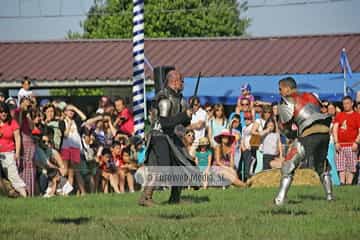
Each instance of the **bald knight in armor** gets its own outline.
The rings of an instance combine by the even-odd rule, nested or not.
[[[274,201],[276,205],[282,205],[286,202],[287,193],[291,185],[295,171],[300,166],[314,169],[319,175],[325,191],[326,200],[333,200],[332,189],[332,185],[329,166],[327,159],[328,146],[330,137],[330,131],[329,127],[332,119],[329,115],[320,113],[320,109],[321,103],[317,96],[311,93],[298,93],[296,83],[293,78],[289,77],[279,81],[279,90],[282,99],[279,106],[279,114],[280,118],[279,127],[283,134],[293,141],[289,148],[281,169],[281,179],[279,192]]]
[[[151,113],[152,111],[152,128],[147,146],[148,146],[145,162],[145,166],[154,167],[194,166],[195,163],[191,160],[191,156],[184,151],[183,152],[184,146],[181,140],[181,134],[184,134],[185,127],[189,125],[191,121],[192,111],[188,108],[186,100],[182,96],[183,85],[184,81],[180,73],[174,70],[168,73],[166,78],[165,87],[157,93],[153,101]],[[150,184],[145,186],[139,201],[140,205],[149,207],[155,204],[152,198],[155,187]],[[171,193],[169,203],[175,204],[180,202],[181,186],[171,186]]]

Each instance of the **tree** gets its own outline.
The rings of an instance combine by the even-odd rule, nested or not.
[[[51,89],[50,91],[50,95],[53,96],[100,96],[104,95],[104,89],[102,88],[65,88],[63,89]]]
[[[149,38],[170,37],[206,37],[229,36],[240,36],[245,34],[250,22],[249,18],[241,18],[241,13],[247,10],[246,0],[244,4],[239,4],[237,0],[145,0],[145,36]],[[95,0],[94,5],[90,8],[87,19],[81,25],[84,31],[82,38],[132,38],[132,0],[111,0],[101,1]],[[79,34],[70,31],[67,38],[78,38]]]

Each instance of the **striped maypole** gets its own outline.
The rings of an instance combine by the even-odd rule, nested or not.
[[[145,106],[145,94],[144,87],[145,83],[144,60],[144,0],[133,0],[133,109],[135,125],[135,134],[144,137],[144,120],[145,112],[144,114]]]

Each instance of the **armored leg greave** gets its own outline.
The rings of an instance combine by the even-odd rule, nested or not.
[[[326,200],[330,201],[333,200],[334,200],[332,190],[332,186],[331,175],[327,172],[325,173],[323,173],[321,178],[322,182],[325,192],[326,196]]]
[[[286,175],[288,176],[282,176],[280,184],[280,188],[278,194],[274,200],[274,203],[279,206],[284,204],[286,200],[288,191],[291,185],[292,181],[292,176],[290,175]]]

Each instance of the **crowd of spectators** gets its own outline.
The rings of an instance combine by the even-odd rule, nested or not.
[[[97,193],[101,192],[130,193],[141,188],[134,179],[135,172],[143,166],[146,152],[145,140],[134,134],[134,121],[131,109],[127,107],[124,99],[118,98],[101,97],[97,111],[87,116],[77,107],[71,104],[55,100],[38,101],[30,89],[30,79],[24,79],[17,98],[7,98],[0,93],[0,177],[9,181],[15,193],[21,196],[38,196],[50,197],[58,195]],[[232,180],[233,185],[241,186],[253,175],[261,171],[281,167],[289,140],[281,134],[278,128],[278,104],[256,101],[252,95],[250,84],[244,84],[241,89],[241,94],[232,112],[226,113],[223,104],[202,104],[198,98],[191,99],[193,111],[191,124],[187,126],[183,141],[185,148],[201,171],[206,172],[213,166],[224,166],[223,174]],[[359,162],[357,137],[359,136],[360,122],[360,103],[355,104],[350,97],[345,97],[339,105],[322,100],[322,112],[334,116],[330,132],[331,136],[328,159],[331,166],[334,183],[351,184],[356,182],[355,176]],[[203,187],[207,188],[206,182]]]

